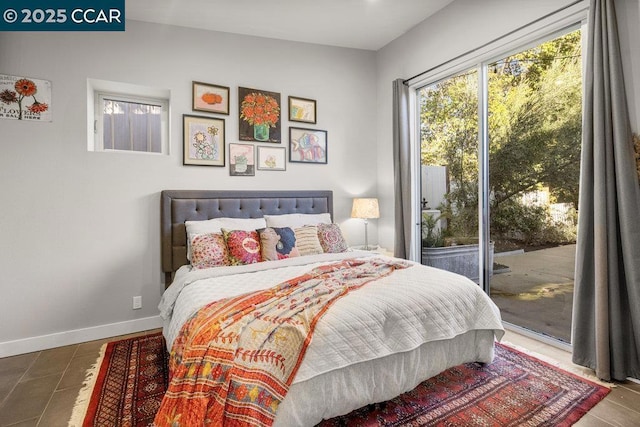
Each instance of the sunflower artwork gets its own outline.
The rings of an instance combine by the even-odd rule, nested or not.
[[[0,74],[0,118],[9,119],[41,121],[51,121],[51,81],[23,77]]]
[[[183,164],[188,165],[225,166],[225,155],[224,151],[225,139],[224,120],[215,118],[187,115],[183,115],[184,147],[184,159]]]

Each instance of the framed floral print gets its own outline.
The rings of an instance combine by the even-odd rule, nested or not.
[[[225,166],[225,119],[189,115],[183,115],[183,142],[184,148],[183,165]]]
[[[25,77],[0,74],[0,119],[12,119],[30,121],[41,121],[52,122],[51,104],[52,100],[51,91],[51,81]]]
[[[231,176],[255,176],[255,146],[251,144],[243,144],[229,143],[229,168]]]
[[[281,100],[280,93],[266,91],[262,90],[238,87],[239,111],[239,139],[242,141],[251,141],[281,143]]]
[[[286,149],[283,147],[279,147],[257,146],[257,155],[258,159],[257,168],[259,170],[284,171],[286,170]]]
[[[192,110],[197,111],[212,113],[224,114],[229,115],[230,91],[229,87],[194,81],[192,83]]]
[[[327,131],[323,130],[289,127],[289,162],[311,163],[322,164],[327,164]]]
[[[308,123],[315,124],[316,122],[316,101],[311,99],[302,98],[291,96],[289,96],[289,120],[291,121]]]

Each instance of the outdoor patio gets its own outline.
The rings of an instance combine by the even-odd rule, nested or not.
[[[503,320],[510,323],[556,338],[568,343],[570,343],[574,279],[575,245],[566,245],[522,253],[495,254],[494,262],[509,267],[505,272],[495,271],[491,279],[491,297],[501,310]]]

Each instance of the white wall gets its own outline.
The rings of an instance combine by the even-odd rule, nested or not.
[[[364,234],[360,221],[349,219],[352,196],[376,195],[375,108],[375,52],[338,48],[127,21],[124,33],[0,33],[0,73],[50,80],[52,84],[52,123],[0,120],[0,238],[0,314],[0,356],[157,326],[157,305],[164,287],[160,269],[159,220],[159,191],[166,189],[329,189],[334,191],[335,220],[341,224],[350,244],[363,244]],[[238,142],[237,86],[280,92],[284,116],[282,124],[283,145],[288,145],[287,95],[317,99],[318,121],[314,128],[328,130],[328,165],[287,164],[287,172],[256,171],[256,177],[230,177],[228,168],[182,166],[182,114],[191,112],[191,80],[208,82],[231,87],[231,114],[225,117],[227,142]],[[87,77],[171,89],[171,156],[152,156],[139,154],[87,152],[86,103]],[[135,311],[131,308],[133,295],[143,297],[143,308]],[[376,236],[375,220],[370,231]]]
[[[378,152],[378,196],[380,200],[381,218],[378,223],[379,241],[381,246],[392,248],[394,241],[394,207],[392,140],[392,81],[398,78],[406,79],[437,66],[504,36],[521,27],[574,2],[573,0],[483,0],[457,0],[378,51],[377,57],[378,133],[379,137]],[[627,54],[624,64],[626,76],[631,77],[628,90],[633,129],[638,133],[640,122],[640,109],[638,105],[640,98],[640,59],[639,0],[618,0],[623,52]]]

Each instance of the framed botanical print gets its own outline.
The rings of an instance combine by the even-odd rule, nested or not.
[[[238,91],[239,105],[239,139],[242,141],[251,141],[281,143],[281,100],[280,93],[266,91],[262,90],[239,87]]]
[[[216,85],[202,82],[192,81],[192,109],[195,111],[223,114],[229,114],[230,95],[230,91],[229,87]]]
[[[28,121],[35,121],[52,122],[52,104],[51,81],[32,78],[28,77],[0,74],[0,119],[12,119]]]
[[[291,127],[289,129],[289,162],[311,163],[322,164],[327,164],[327,131],[314,129]]]
[[[229,143],[229,168],[231,176],[255,176],[255,146],[251,144],[245,144]]]
[[[291,121],[308,123],[315,124],[316,122],[316,101],[312,99],[302,98],[291,96],[289,96],[289,120]]]
[[[282,171],[286,170],[286,149],[283,147],[279,147],[257,146],[257,156],[258,160],[256,169],[261,170]]]
[[[225,119],[188,115],[183,115],[183,165],[190,165],[219,166],[225,166]]]

